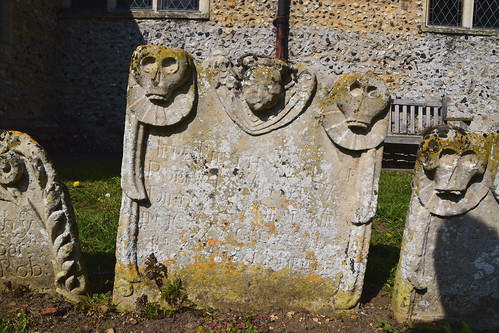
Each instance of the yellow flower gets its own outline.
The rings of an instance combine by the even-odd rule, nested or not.
[[[72,186],[74,187],[78,187],[80,184],[80,182],[78,181],[74,181],[76,182],[73,182]]]
[[[392,234],[388,233],[385,235],[389,238],[393,236]]]

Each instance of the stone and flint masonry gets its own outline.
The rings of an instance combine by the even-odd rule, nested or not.
[[[197,64],[186,51],[151,45],[137,47],[130,66],[122,172],[123,197],[117,243],[117,260],[114,299],[122,308],[133,308],[137,297],[146,294],[150,300],[159,300],[160,290],[145,274],[147,260],[152,254],[167,267],[170,278],[180,278],[190,299],[200,306],[248,310],[275,307],[305,309],[318,313],[331,314],[356,309],[361,293],[371,230],[370,221],[375,212],[383,142],[386,135],[389,94],[383,81],[371,73],[332,77],[317,73],[310,67],[294,68],[279,60],[255,55],[247,55],[235,60],[220,55]]]
[[[499,326],[499,287],[499,253],[499,197],[498,193],[499,133],[481,134],[474,132],[467,132],[460,128],[438,127],[427,131],[420,146],[414,174],[414,187],[406,224],[393,295],[393,307],[397,320],[404,322],[432,321],[442,319],[459,323],[465,320],[473,329],[496,331]]]
[[[56,292],[73,301],[77,301],[87,292],[87,280],[86,271],[82,261],[73,209],[67,190],[63,184],[58,182],[56,173],[45,151],[28,134],[12,131],[0,131],[0,281],[14,285],[26,285],[33,289],[48,292]]]

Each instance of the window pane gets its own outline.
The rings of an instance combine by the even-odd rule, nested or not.
[[[71,3],[71,8],[107,8],[107,0],[72,0]]]
[[[429,13],[428,24],[430,25],[453,26],[461,26],[462,10],[462,0],[431,0],[430,2],[428,15]]]
[[[478,28],[499,28],[499,0],[475,0],[474,4],[473,27]]]
[[[119,0],[117,6],[118,8],[135,9],[152,9],[152,0]]]
[[[163,10],[199,10],[199,0],[159,0],[159,4],[158,9]]]

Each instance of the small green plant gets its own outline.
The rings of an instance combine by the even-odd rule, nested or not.
[[[176,308],[180,308],[187,300],[187,296],[183,289],[182,282],[180,278],[176,278],[171,283],[168,281],[166,282],[164,287],[161,290],[161,295],[162,299],[166,300],[170,305]]]
[[[156,319],[163,315],[164,313],[163,309],[159,303],[155,302],[150,302],[152,303],[147,303],[140,311],[142,315],[148,319]]]
[[[171,312],[181,308],[189,300],[183,288],[182,282],[180,278],[175,278],[173,281],[169,280],[167,267],[163,264],[158,262],[156,257],[151,253],[146,261],[144,272],[146,277],[150,280],[154,282],[160,291],[160,295],[161,299],[167,302],[172,308],[164,308],[165,313]]]
[[[24,333],[31,332],[30,328],[32,321],[24,309],[22,308],[18,314],[18,318],[10,320],[0,319],[0,333]]]
[[[111,299],[108,295],[102,294],[93,294],[92,296],[84,298],[81,304],[81,308],[85,311],[87,316],[91,317],[102,318],[112,314],[118,313],[117,312],[116,306],[112,303]]]
[[[388,320],[383,319],[380,317],[376,315],[374,315],[376,322],[374,326],[377,328],[379,328],[383,329],[384,332],[391,333],[399,333],[399,330],[388,322]]]

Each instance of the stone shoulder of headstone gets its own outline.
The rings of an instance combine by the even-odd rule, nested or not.
[[[322,115],[322,124],[331,140],[341,147],[353,151],[372,149],[383,143],[388,131],[388,114],[390,99],[388,88],[383,80],[369,71],[365,74],[355,73],[342,75],[334,85],[327,98],[322,101],[320,106],[324,111]]]
[[[43,148],[28,135],[20,132],[3,130],[0,135],[0,280],[10,282],[14,285],[25,285],[36,290],[45,291],[54,291],[73,301],[77,301],[87,292],[87,278],[79,244],[76,223],[73,208],[66,187],[58,179],[52,164]]]
[[[499,226],[499,202],[494,196],[495,187],[494,180],[497,176],[497,135],[471,132],[448,126],[439,126],[425,131],[419,147],[414,173],[412,194],[402,243],[400,259],[397,270],[392,300],[395,317],[401,322],[412,322],[444,320],[460,323],[462,319],[474,329],[487,331],[499,326],[499,315],[491,309],[499,302],[499,292],[497,288],[497,264],[499,257],[497,249]]]
[[[242,130],[251,135],[262,135],[287,125],[296,119],[309,105],[314,95],[316,87],[316,76],[314,71],[308,67],[293,68],[281,60],[255,55],[244,55],[234,64],[228,57],[220,56],[205,60],[202,65],[204,79],[214,88],[227,114]]]

